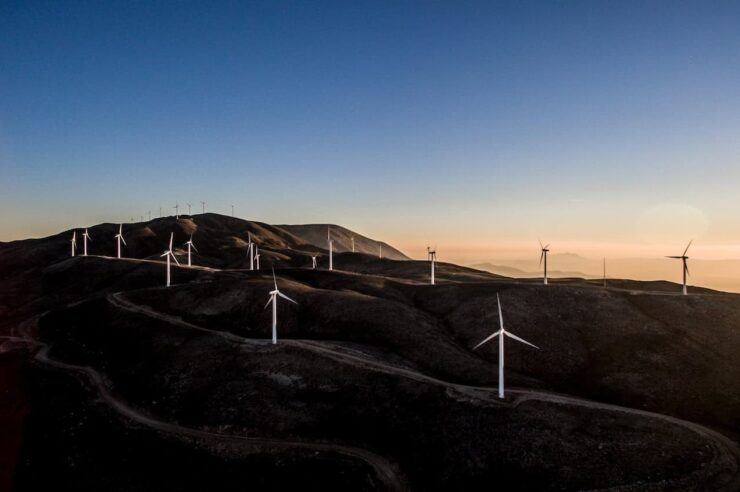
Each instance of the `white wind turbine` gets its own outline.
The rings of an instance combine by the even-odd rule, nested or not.
[[[188,216],[192,215],[191,214],[191,208],[192,204],[186,202],[186,204],[188,208]]]
[[[175,256],[173,252],[173,234],[172,232],[169,243],[169,247],[160,257],[166,257],[167,274],[166,277],[166,286],[169,287],[171,283],[171,259],[174,260],[177,265],[180,266],[179,262]]]
[[[329,226],[327,229],[327,237],[329,253],[329,270],[332,271],[333,269],[333,240],[331,239],[330,228]]]
[[[260,268],[260,256],[261,256],[259,252],[258,246],[255,242],[255,253],[254,257],[256,264],[256,269],[259,270]]]
[[[71,241],[71,256],[74,257],[76,253],[76,231],[73,231],[73,235]]]
[[[254,270],[255,251],[255,247],[256,245],[252,240],[251,236],[251,232],[248,232],[248,253],[250,261],[250,270]]]
[[[91,237],[88,232],[88,229],[86,228],[83,234],[83,256],[87,256],[87,242],[88,240],[92,241]]]
[[[473,348],[474,350],[499,335],[499,375],[498,395],[502,400],[504,397],[504,337],[506,336],[538,349],[540,348],[520,338],[505,330],[504,327],[500,299],[497,292],[497,299],[500,324],[500,329],[485,339]]]
[[[436,245],[434,249],[434,250],[428,248],[428,257],[430,261],[431,265],[431,285],[435,285],[435,274],[436,252]]]
[[[175,210],[176,219],[179,219],[179,205],[176,201],[176,205],[173,207]]]
[[[351,243],[352,253],[355,253],[355,243],[354,236],[351,236]]]
[[[379,259],[382,259],[382,244],[379,244]]]
[[[688,250],[691,245],[693,240],[691,240],[686,247],[682,255],[680,256],[667,256],[667,258],[676,259],[681,259],[683,264],[683,284],[682,291],[683,295],[687,295],[687,275],[690,275],[687,263],[688,258],[690,257],[686,256]]]
[[[317,256],[319,255],[313,255],[315,256],[311,256],[312,260],[312,269],[316,269],[317,267]]]
[[[119,227],[119,231],[117,235],[115,237],[117,241],[117,258],[120,259],[121,257],[121,243],[123,242],[124,245],[127,245],[123,237],[122,232],[122,224],[120,224]]]
[[[549,244],[544,246],[540,240],[539,242],[541,249],[540,266],[542,265],[544,259],[544,269],[543,282],[546,286],[548,284],[547,269],[547,255],[549,251]]]
[[[191,233],[190,239],[184,244],[187,245],[187,252],[188,262],[187,266],[190,267],[192,266],[191,259],[191,248],[197,252],[199,252],[198,251],[193,242],[193,236]]]
[[[205,209],[206,201],[202,201],[200,202],[202,206],[202,213],[206,214],[205,213]]]
[[[297,302],[291,299],[279,291],[276,281],[274,267],[272,271],[273,275],[274,285],[274,290],[270,291],[270,298],[265,306],[265,310],[272,302],[272,344],[277,344],[277,308],[278,296],[283,298],[295,304],[299,304]]]

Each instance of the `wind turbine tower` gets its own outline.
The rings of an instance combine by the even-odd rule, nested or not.
[[[88,232],[87,228],[86,228],[83,234],[83,256],[87,256],[88,255],[87,250],[87,242],[88,240],[92,241],[92,240]]]
[[[436,253],[436,246],[434,250],[432,250],[428,248],[428,254],[429,260],[431,264],[431,285],[435,285],[435,273]]]
[[[173,253],[173,234],[172,232],[169,243],[169,247],[160,257],[166,257],[166,265],[167,269],[166,274],[166,285],[168,288],[171,284],[171,259],[174,260],[177,265],[180,266],[179,262]]]
[[[683,266],[683,282],[682,291],[683,295],[687,295],[687,276],[690,275],[687,263],[687,261],[689,258],[687,255],[688,250],[691,245],[693,240],[691,240],[686,247],[682,255],[680,256],[667,256],[667,258],[676,259],[681,259]]]
[[[332,271],[333,269],[333,241],[331,238],[331,231],[329,226],[327,229],[327,237],[329,253],[329,270]]]
[[[273,269],[274,290],[270,291],[270,298],[265,306],[265,310],[272,303],[272,344],[277,344],[277,308],[278,296],[296,304],[298,303],[280,292],[277,286],[275,274]]]
[[[202,201],[200,202],[202,206],[202,213],[205,214],[205,209],[206,201]]]
[[[71,257],[74,257],[76,253],[76,231],[73,231],[73,235],[71,241]]]
[[[191,258],[191,248],[197,252],[198,252],[197,248],[194,246],[193,239],[193,235],[191,234],[190,238],[185,244],[187,247],[188,267],[192,267]]]
[[[121,243],[123,242],[124,245],[127,245],[123,237],[122,232],[122,224],[120,224],[119,227],[119,231],[117,235],[115,237],[117,241],[117,258],[120,259],[121,257]]]
[[[486,338],[473,348],[474,350],[496,337],[499,336],[499,378],[498,397],[502,399],[504,398],[504,337],[507,336],[513,339],[538,349],[540,348],[516,336],[504,329],[500,299],[497,293],[497,299],[500,324],[500,329],[488,337]]]
[[[544,266],[543,281],[544,285],[548,285],[547,268],[547,255],[549,252],[549,244],[544,246],[542,244],[540,240],[541,253],[540,262],[541,267],[544,259]]]

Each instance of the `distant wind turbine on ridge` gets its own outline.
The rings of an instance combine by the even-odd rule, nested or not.
[[[193,242],[193,235],[191,234],[189,239],[185,244],[187,247],[187,266],[190,267],[192,266],[191,259],[191,248],[197,252],[199,252],[198,251]]]
[[[83,256],[87,256],[88,255],[87,250],[87,242],[88,240],[92,241],[91,237],[88,232],[88,228],[85,228],[85,230],[83,234]]]
[[[166,276],[166,286],[169,287],[171,283],[171,259],[174,260],[177,265],[180,266],[179,262],[175,256],[173,252],[173,234],[172,232],[169,243],[169,247],[160,257],[166,257],[166,265],[167,269]]]
[[[687,276],[690,275],[687,263],[687,260],[690,258],[687,255],[688,250],[691,245],[693,240],[691,240],[686,247],[682,255],[680,256],[668,256],[665,258],[677,259],[681,259],[683,264],[683,282],[682,291],[683,295],[687,295]]]
[[[122,232],[122,224],[119,224],[119,230],[118,234],[114,235],[117,241],[117,258],[120,259],[121,257],[121,243],[123,242],[124,245],[127,245],[123,237]]]
[[[256,264],[256,270],[260,270],[260,256],[261,256],[259,252],[258,246],[255,242],[255,253],[254,257]]]
[[[74,257],[76,253],[76,231],[73,231],[73,235],[71,241],[71,257]]]
[[[191,214],[191,208],[192,204],[186,202],[186,204],[188,208],[188,216],[192,215]]]
[[[548,284],[547,269],[547,255],[549,252],[549,244],[544,246],[543,246],[541,241],[539,241],[540,246],[541,250],[540,262],[540,266],[542,266],[544,260],[543,282],[545,286]]]
[[[329,253],[329,270],[332,271],[333,269],[333,241],[331,238],[331,233],[330,226],[328,226],[327,229],[327,237]]]
[[[355,253],[355,241],[354,236],[351,236],[351,247],[352,253]]]
[[[272,304],[272,344],[277,344],[277,309],[278,297],[281,297],[295,304],[299,304],[297,302],[280,292],[277,286],[274,268],[272,269],[274,284],[274,290],[269,292],[270,298],[266,304],[264,310]]]
[[[200,202],[202,206],[202,213],[205,214],[205,209],[206,201],[200,201]]]
[[[313,255],[315,256],[311,256],[312,260],[312,269],[316,269],[317,267],[317,255]]]
[[[176,219],[179,219],[179,204],[176,202],[175,206],[173,207],[175,210]]]
[[[498,397],[502,399],[504,398],[504,337],[507,336],[513,339],[538,349],[539,347],[521,338],[520,338],[505,330],[503,321],[501,305],[499,296],[497,292],[497,300],[500,325],[500,329],[482,341],[473,348],[474,350],[496,337],[499,336],[499,374]]]
[[[433,250],[429,248],[428,249],[428,257],[431,264],[431,285],[435,285],[435,274],[436,252],[436,245]]]

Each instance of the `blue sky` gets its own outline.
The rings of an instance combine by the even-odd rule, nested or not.
[[[4,2],[0,7],[0,112],[0,241],[40,235],[90,223],[124,221],[180,203],[207,200],[209,210],[228,213],[233,202],[239,216],[274,223],[334,222],[421,251],[428,242],[437,242],[462,257],[506,247],[513,252],[541,236],[571,248],[624,250],[636,246],[682,243],[690,235],[728,256],[740,242],[736,189],[740,174],[740,2],[269,2]],[[687,222],[653,219],[661,235],[645,235],[645,220],[665,209],[688,212]]]

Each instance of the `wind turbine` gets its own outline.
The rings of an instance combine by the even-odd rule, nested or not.
[[[175,209],[176,219],[179,219],[179,215],[178,211],[179,209],[179,205],[176,201],[176,205],[173,208]]]
[[[352,253],[355,253],[355,243],[354,236],[351,236],[351,243]]]
[[[436,245],[434,249],[435,250],[433,250],[428,247],[428,256],[431,263],[431,285],[435,285],[435,274],[436,252]]]
[[[83,256],[87,256],[87,244],[88,238],[91,242],[92,240],[88,232],[87,228],[86,228],[83,234]]]
[[[231,216],[234,217],[234,206],[232,203],[231,208]]]
[[[296,304],[299,304],[280,292],[277,286],[274,267],[272,271],[273,275],[274,285],[274,290],[270,291],[270,298],[265,306],[265,310],[272,302],[272,344],[277,344],[277,308],[278,296]]]
[[[313,255],[315,256],[311,256],[312,260],[312,269],[316,269],[317,267],[317,256],[319,255]]]
[[[192,215],[191,214],[191,208],[192,204],[186,202],[186,204],[188,208],[188,216]]]
[[[606,272],[606,260],[604,256],[603,263],[603,287],[605,288],[607,287]]]
[[[76,231],[73,231],[73,235],[71,241],[71,256],[74,257],[76,252]]]
[[[547,254],[549,251],[549,244],[544,246],[542,244],[540,240],[539,242],[541,249],[540,265],[542,265],[544,258],[544,270],[543,281],[546,286],[548,284],[547,275]]]
[[[382,259],[382,244],[379,244],[379,259]]]
[[[169,243],[169,247],[160,257],[166,257],[167,272],[166,279],[166,286],[169,287],[171,282],[171,272],[170,274],[171,266],[171,259],[174,260],[177,265],[180,266],[179,262],[173,253],[173,234],[172,232]]]
[[[147,213],[148,215],[148,220],[151,221],[151,213],[150,209]]]
[[[689,270],[687,265],[687,261],[690,257],[686,256],[688,250],[691,245],[693,240],[691,240],[686,247],[682,255],[680,256],[667,256],[667,258],[676,259],[681,259],[683,264],[683,287],[682,289],[683,295],[687,295],[687,275],[690,275]]]
[[[498,395],[502,400],[504,397],[504,335],[538,349],[540,348],[523,339],[518,337],[507,331],[504,328],[501,305],[499,296],[497,292],[497,299],[500,325],[500,329],[488,337],[486,338],[473,348],[474,350],[496,337],[499,336],[499,376]]]
[[[205,209],[206,201],[202,201],[200,202],[202,206],[202,213],[205,213]]]
[[[160,205],[159,210],[159,216],[157,217],[161,218],[162,216],[162,208]]]
[[[332,271],[333,269],[333,241],[331,238],[330,230],[330,226],[328,226],[327,229],[327,238],[329,249],[329,270]]]
[[[261,255],[260,254],[258,248],[258,244],[257,246],[255,242],[255,254],[254,256],[256,264],[256,269],[259,270],[260,268],[260,261],[259,259]]]
[[[117,258],[120,259],[121,257],[121,243],[122,241],[124,245],[127,245],[123,237],[122,232],[122,224],[120,224],[119,227],[119,231],[117,235],[115,237],[117,241]]]
[[[430,246],[428,246],[426,247],[427,251],[427,261],[431,261],[431,250]]]
[[[198,252],[197,248],[194,245],[193,240],[193,236],[191,233],[190,239],[184,244],[187,245],[188,265],[186,266],[190,267],[192,266],[191,261],[191,248]]]
[[[250,261],[250,270],[254,270],[254,261],[255,249],[254,249],[256,245],[253,242],[251,236],[251,232],[248,232],[248,253]]]

